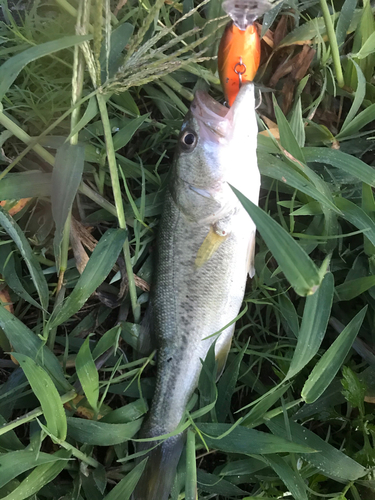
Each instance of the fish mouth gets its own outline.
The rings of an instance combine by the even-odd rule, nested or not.
[[[190,109],[194,117],[198,122],[200,126],[200,132],[212,139],[226,138],[230,124],[227,118],[228,113],[230,110],[215,100],[206,92],[198,90],[192,103]]]
[[[254,112],[255,107],[254,94],[254,85],[251,83],[245,83],[241,88],[231,108],[228,108],[218,102],[207,93],[203,91],[198,90],[192,103],[190,109],[193,116],[198,122],[200,127],[200,133],[206,139],[222,142],[225,139],[229,140],[237,123],[242,115],[247,115]]]

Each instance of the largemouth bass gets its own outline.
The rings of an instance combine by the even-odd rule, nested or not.
[[[257,128],[253,84],[246,84],[241,89],[233,105],[229,110],[202,91],[197,92],[182,127],[160,224],[156,273],[152,296],[154,326],[158,344],[158,367],[156,388],[149,416],[141,432],[141,438],[154,437],[170,433],[176,429],[184,414],[185,408],[196,387],[201,370],[201,364],[214,340],[219,373],[223,369],[231,343],[234,325],[226,328],[218,335],[213,335],[237,317],[242,301],[248,272],[252,277],[256,227],[229,185],[236,187],[254,203],[258,203],[260,180],[256,154]],[[168,498],[183,445],[182,434],[163,440],[155,449],[156,441],[142,444],[140,451],[154,447],[149,453],[147,465],[134,495],[135,500],[164,500]]]

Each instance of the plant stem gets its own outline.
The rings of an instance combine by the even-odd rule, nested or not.
[[[115,206],[102,197],[102,196],[87,185],[82,182],[80,186],[79,191],[93,201],[98,205],[107,211],[111,214],[115,216],[117,216],[117,212]]]
[[[0,124],[4,126],[5,128],[9,130],[19,139],[26,144],[31,143],[33,139],[21,128],[7,116],[4,113],[0,112]],[[40,145],[36,143],[32,148],[38,155],[48,163],[53,166],[54,162],[54,158],[52,154],[51,154]]]
[[[103,126],[107,152],[108,163],[110,172],[112,187],[117,214],[118,222],[120,228],[126,229],[126,223],[121,190],[119,179],[114,147],[113,144],[111,128],[105,99],[102,94],[98,94],[97,99]],[[140,319],[140,306],[137,301],[137,295],[133,272],[130,253],[129,241],[127,237],[123,247],[125,263],[129,286],[129,291],[133,314],[135,323],[139,323]]]
[[[56,0],[65,11],[69,13],[71,16],[76,17],[77,15],[77,11],[75,7],[70,4],[67,0]],[[118,23],[119,22],[114,14],[111,14],[111,21],[113,25],[117,25]],[[90,24],[88,28],[90,33],[93,33],[93,26]]]
[[[333,62],[337,79],[337,83],[340,88],[344,88],[344,79],[341,65],[340,58],[339,50],[333,24],[332,19],[326,0],[320,0],[320,4],[322,11],[327,31],[329,41],[332,53]]]
[[[75,45],[74,50],[74,57],[72,79],[72,103],[73,105],[80,101],[82,95],[84,76],[85,60],[81,51],[78,45]],[[71,207],[64,225],[64,227],[61,244],[60,243],[59,275],[56,293],[57,295],[59,293],[63,285],[65,272],[67,268],[67,266],[70,238],[71,212]],[[82,27],[83,27],[85,33],[88,22],[88,16],[83,16],[83,2],[81,0],[77,11],[76,34],[79,34]],[[73,131],[79,121],[80,115],[80,106],[75,106],[71,115],[71,132]],[[70,144],[75,147],[78,143],[79,135],[80,134],[76,133],[70,137]]]
[[[65,222],[61,244],[60,258],[59,271],[59,275],[56,293],[59,293],[63,284],[64,276],[66,269],[67,269],[68,255],[70,239],[71,212],[71,211],[70,211]]]
[[[33,420],[42,415],[43,415],[43,411],[41,407],[38,407],[33,410],[18,418],[0,427],[0,436],[3,435],[17,427]],[[72,390],[62,396],[61,395],[61,399],[62,405],[74,399],[77,395],[76,390]]]
[[[73,106],[69,110],[64,113],[58,118],[38,136],[31,138],[29,135],[29,142],[27,146],[0,174],[0,181],[4,178],[17,163],[32,149],[34,149],[34,146],[38,144],[42,138],[46,137],[55,128],[73,112],[74,108],[79,106],[92,97],[94,97],[98,91],[97,89],[84,97]],[[0,105],[0,113],[2,111]],[[14,135],[18,137],[15,133]],[[17,126],[16,124],[13,125]]]
[[[55,443],[67,450],[71,452],[73,456],[74,456],[83,462],[86,463],[96,469],[100,464],[93,458],[84,454],[83,452],[79,450],[69,443],[67,441],[59,439],[51,433],[49,431],[47,427],[43,425],[39,420],[38,423],[42,429],[52,440]]]
[[[187,434],[186,457],[186,472],[185,495],[185,500],[196,500],[197,496],[197,476],[196,465],[195,442],[195,433],[192,429],[188,429]]]
[[[44,160],[53,167],[55,159],[53,155],[51,154],[39,144],[36,143],[34,138],[29,135],[6,115],[0,111],[0,124],[13,133],[13,135],[19,139],[27,145],[30,145],[30,149],[32,149]],[[79,191],[107,211],[116,217],[117,213],[116,208],[91,188],[82,182],[80,186]],[[25,151],[27,152],[27,147]],[[1,181],[2,176],[0,178]]]

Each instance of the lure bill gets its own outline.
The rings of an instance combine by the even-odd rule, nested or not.
[[[271,4],[266,0],[225,0],[222,5],[223,10],[231,17],[235,25],[241,30],[246,30],[247,26],[254,23],[254,21],[260,17],[271,8]]]
[[[253,80],[258,69],[260,61],[260,39],[254,21],[270,9],[270,3],[266,0],[226,0],[223,4],[224,11],[232,18],[232,22],[228,24],[225,30],[220,43],[218,55],[218,69],[221,82],[227,102],[231,107],[242,84]]]

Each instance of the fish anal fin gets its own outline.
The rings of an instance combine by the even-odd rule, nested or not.
[[[196,268],[202,267],[214,254],[218,249],[223,242],[227,239],[228,235],[229,234],[224,231],[219,230],[212,225],[207,235],[199,249],[195,260],[195,264]]]

